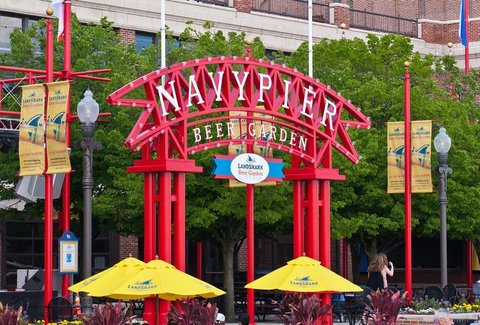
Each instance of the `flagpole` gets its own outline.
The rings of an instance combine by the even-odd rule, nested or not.
[[[464,12],[465,18],[464,25],[465,23],[466,36],[465,55],[465,73],[469,73],[469,33],[470,35],[469,26],[469,7],[468,0],[464,0]]]
[[[313,35],[312,10],[313,12],[312,4],[312,0],[308,0],[308,73],[309,77],[313,77]]]

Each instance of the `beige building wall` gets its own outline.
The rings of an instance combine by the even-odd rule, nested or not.
[[[260,37],[267,48],[272,50],[293,51],[303,42],[308,40],[308,24],[306,20],[269,14],[253,11],[249,13],[238,11],[232,5],[236,5],[245,12],[245,3],[252,3],[252,0],[231,0],[229,7],[220,6],[185,0],[166,0],[166,23],[174,34],[178,34],[186,28],[188,22],[192,22],[194,28],[201,29],[203,24],[207,21],[214,23],[214,29],[226,31],[245,32],[249,38]],[[458,58],[459,66],[463,66],[463,47],[457,43],[451,50],[444,44],[434,44],[434,40],[445,40],[443,33],[449,35],[449,39],[455,39],[455,29],[458,21],[447,21],[452,26],[444,26],[445,22],[439,19],[443,16],[436,11],[443,9],[443,2],[453,6],[452,1],[448,0],[438,0],[442,5],[432,9],[432,0],[414,1],[415,6],[407,6],[405,0],[378,0],[386,5],[378,6],[376,1],[362,1],[358,0],[339,3],[330,3],[332,15],[334,5],[342,5],[348,8],[358,9],[363,8],[376,12],[384,8],[391,8],[385,4],[397,3],[397,12],[407,15],[408,11],[412,17],[416,14],[427,18],[420,20],[419,35],[431,41],[429,42],[419,38],[412,38],[415,50],[423,54],[443,55],[450,52]],[[99,22],[100,18],[105,17],[114,22],[116,27],[125,29],[156,33],[160,31],[160,1],[140,0],[72,0],[72,10],[82,22]],[[333,39],[358,37],[364,39],[368,33],[383,34],[374,32],[356,29],[343,30],[333,24],[313,22],[313,41],[317,42],[324,38]],[[1,0],[0,5],[0,10],[8,12],[37,16],[45,16],[45,11],[51,2],[46,0]],[[480,41],[471,42],[470,49],[471,67],[480,67]],[[472,18],[472,24],[480,23],[480,19]],[[335,22],[340,25],[339,20]],[[334,22],[331,16],[330,21]],[[480,0],[470,0],[474,2]],[[450,15],[446,18],[451,19]]]

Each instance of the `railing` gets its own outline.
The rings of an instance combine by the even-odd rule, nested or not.
[[[270,0],[253,0],[252,10],[255,11],[278,15],[303,19],[308,19],[308,4],[306,0],[292,0],[288,1]],[[312,17],[313,21],[325,23],[329,23],[329,5],[320,3],[313,0],[312,9]]]
[[[418,37],[418,24],[417,20],[374,13],[358,10],[350,9],[350,27],[368,30],[385,32],[390,33],[394,33],[411,37]]]
[[[220,6],[225,6],[225,7],[229,6],[229,0],[194,0],[194,1],[203,3],[212,4]]]

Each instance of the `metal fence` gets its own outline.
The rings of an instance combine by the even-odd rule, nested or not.
[[[252,10],[255,11],[278,15],[303,19],[308,19],[308,4],[307,0],[292,0],[288,1],[270,0],[254,0],[253,3]],[[313,1],[312,10],[312,17],[313,21],[325,23],[329,23],[329,5]]]
[[[411,37],[418,37],[418,24],[417,20],[398,17],[358,10],[350,9],[350,27],[368,30],[385,32],[390,33],[394,33]]]
[[[212,4],[220,6],[225,6],[225,7],[229,6],[229,0],[196,0],[194,1],[203,3]]]

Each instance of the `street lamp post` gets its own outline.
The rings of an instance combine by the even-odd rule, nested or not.
[[[441,284],[443,288],[448,283],[447,278],[447,217],[446,213],[447,197],[447,175],[453,171],[447,164],[448,158],[448,152],[451,146],[451,138],[447,135],[445,127],[441,127],[438,134],[434,140],[434,147],[438,154],[439,172],[439,195],[440,217],[440,254],[441,261],[440,265],[441,273]]]
[[[79,143],[79,147],[83,150],[83,175],[82,179],[83,199],[83,279],[89,278],[92,274],[92,200],[93,178],[93,149],[101,149],[101,144],[96,141],[93,137],[97,120],[99,113],[99,105],[93,98],[93,93],[88,89],[84,92],[84,97],[77,106],[77,114],[80,121],[80,126],[82,134],[82,139]],[[87,313],[91,312],[91,297],[84,295],[84,305]]]

